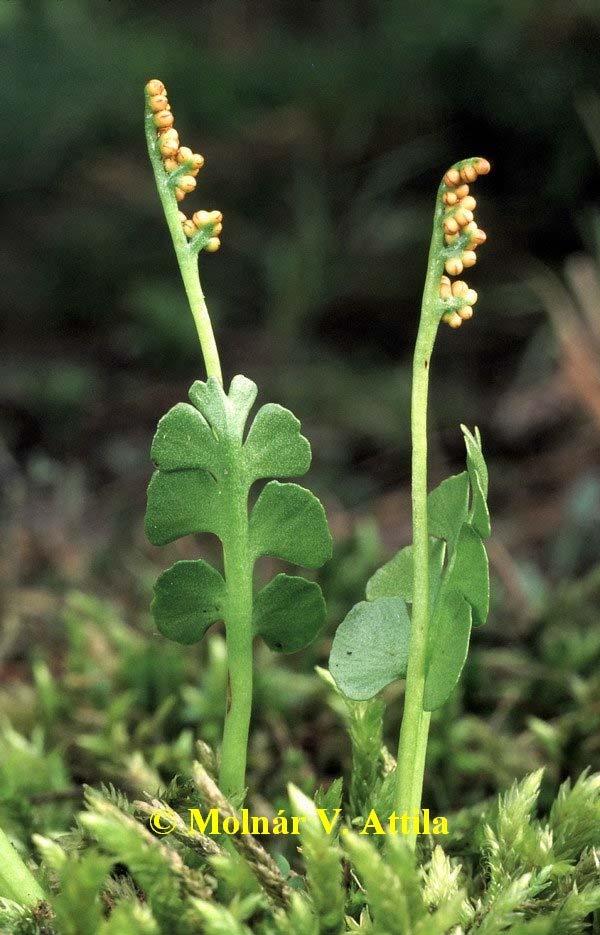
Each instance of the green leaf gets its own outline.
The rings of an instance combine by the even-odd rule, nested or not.
[[[153,443],[152,454],[159,467],[149,485],[146,518],[146,532],[152,544],[161,545],[190,533],[211,532],[223,540],[231,510],[232,497],[239,493],[232,491],[232,464],[237,454],[247,416],[256,396],[256,385],[241,375],[232,380],[229,397],[214,377],[209,377],[206,382],[196,381],[188,393],[194,406],[179,403],[161,420]]]
[[[482,451],[480,433],[476,427],[474,436],[465,426],[461,425],[465,441],[467,456],[467,465],[472,491],[471,518],[472,524],[482,538],[488,538],[491,533],[491,528],[489,510],[487,505],[488,483],[488,473]]]
[[[262,478],[271,477],[301,476],[309,469],[311,458],[310,442],[300,434],[300,423],[290,411],[276,404],[267,404],[259,410],[251,426],[243,449],[246,459],[248,478],[252,481]]]
[[[231,382],[227,401],[229,412],[229,422],[238,439],[242,438],[244,428],[250,411],[256,399],[258,390],[255,383],[242,375],[236,375]]]
[[[271,481],[263,489],[250,515],[250,545],[254,558],[264,555],[274,556],[289,562],[311,568],[319,567],[331,557],[332,543],[323,507],[315,496],[307,490],[295,484]]]
[[[200,379],[191,385],[189,396],[194,405],[202,414],[210,426],[217,441],[221,441],[226,438],[241,441],[248,414],[252,408],[258,391],[255,383],[239,374],[232,379],[228,395],[215,377],[209,377],[205,384]]]
[[[491,534],[491,526],[489,510],[485,496],[482,489],[480,479],[478,474],[471,474],[472,496],[472,524],[482,538],[488,538]]]
[[[464,437],[467,453],[467,463],[469,470],[474,472],[478,475],[483,495],[487,499],[488,491],[488,471],[482,451],[481,437],[478,428],[475,427],[474,434],[464,425],[461,424],[461,428]]]
[[[383,597],[373,601],[364,601],[355,605],[338,628],[333,641],[329,664],[330,671],[341,691],[352,700],[369,700],[391,682],[406,675],[410,629],[410,620],[404,600],[397,597]]]
[[[471,629],[471,608],[460,593],[443,589],[438,599],[433,618],[429,642],[428,661],[423,705],[425,710],[432,711],[444,704],[458,681],[467,656]]]
[[[226,590],[223,578],[213,567],[201,560],[195,561],[179,561],[159,576],[154,587],[154,596],[151,606],[151,611],[158,630],[167,638],[186,645],[199,641],[211,625],[223,617]]]
[[[373,574],[366,585],[366,596],[368,600],[373,600],[383,597],[402,597],[408,604],[413,602],[413,546],[409,545],[400,550],[397,554]],[[439,586],[446,548],[444,541],[430,537],[429,564],[430,590],[430,599],[433,604]]]
[[[460,593],[472,607],[473,613],[473,626],[479,626],[485,623],[489,610],[489,573],[486,549],[477,531],[466,523],[462,528],[457,543],[453,564],[448,573],[446,585],[448,589]]]
[[[253,609],[253,629],[256,634],[261,636],[272,650],[285,653],[292,653],[309,645],[324,625],[326,617],[325,603],[319,585],[300,577],[279,574],[265,587],[256,596]]]
[[[227,549],[235,542],[250,540],[249,560],[266,554],[309,567],[318,567],[331,556],[331,538],[322,506],[310,492],[294,484],[269,483],[264,487],[247,521],[248,492],[252,483],[259,478],[304,473],[310,465],[310,444],[300,433],[300,424],[291,413],[277,405],[266,405],[258,412],[244,442],[245,425],[257,394],[256,384],[240,375],[233,378],[227,395],[215,377],[193,383],[189,393],[192,405],[179,403],[160,421],[151,452],[158,467],[149,485],[145,529],[152,544],[162,545],[189,534],[211,531],[224,543],[227,584],[214,569],[202,562],[180,562],[158,579],[152,608],[160,632],[184,644],[196,641],[214,621],[226,615],[226,591],[236,587],[237,566]],[[253,626],[273,649],[289,653],[308,644],[324,623],[325,609],[320,587],[303,579],[280,575],[256,596]]]
[[[211,532],[223,539],[226,526],[223,492],[211,474],[204,471],[191,471],[163,472],[159,470],[154,473],[148,488],[145,524],[146,535],[153,545],[163,545],[189,534],[203,532]]]
[[[225,433],[227,419],[226,402],[227,398],[221,385],[216,378],[211,376],[205,381],[195,381],[189,391],[189,397],[193,405],[198,409],[212,429],[217,440]]]
[[[258,393],[256,384],[242,375],[236,375],[230,385],[229,394],[226,394],[222,386],[214,377],[208,377],[206,382],[196,381],[189,390],[189,397],[194,406],[198,409],[212,429],[218,442],[224,435],[241,441],[246,420]]]
[[[447,541],[449,557],[452,553],[461,528],[467,518],[469,489],[469,477],[466,471],[443,480],[439,486],[429,493],[427,502],[429,535]]]
[[[164,416],[160,419],[151,449],[151,458],[161,471],[175,471],[185,469],[205,469],[215,473],[219,462],[218,448],[216,440],[206,420],[194,407],[186,403],[178,403]]]

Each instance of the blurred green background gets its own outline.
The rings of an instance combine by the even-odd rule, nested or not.
[[[347,751],[332,712],[327,713],[310,667],[327,659],[328,640],[376,564],[410,539],[408,415],[410,371],[436,186],[448,164],[476,153],[491,159],[494,173],[477,184],[478,218],[489,238],[467,280],[481,295],[473,321],[457,332],[442,328],[432,370],[431,483],[460,468],[464,457],[459,422],[480,425],[490,466],[494,613],[486,631],[478,634],[462,694],[434,731],[429,795],[445,807],[485,793],[540,762],[549,762],[557,775],[600,763],[600,632],[600,293],[599,289],[600,11],[597,1],[465,0],[457,4],[334,0],[293,4],[272,0],[162,3],[157,0],[3,0],[0,11],[4,71],[3,222],[0,232],[2,283],[0,410],[2,498],[2,709],[14,715],[40,652],[56,674],[66,670],[63,598],[75,588],[107,598],[148,641],[135,703],[148,713],[180,688],[183,654],[152,634],[146,613],[153,576],[175,556],[198,554],[192,543],[155,551],[144,542],[142,527],[151,437],[157,420],[204,371],[147,160],[142,124],[143,84],[152,76],[165,81],[183,142],[206,155],[191,206],[224,211],[222,251],[202,258],[201,271],[228,378],[241,371],[259,384],[262,401],[277,400],[298,414],[315,450],[310,484],[326,503],[337,542],[336,556],[322,576],[332,608],[330,628],[313,652],[279,666],[258,713],[253,764],[267,776],[273,743],[298,748],[300,760],[319,777],[337,772]],[[170,731],[203,716],[196,695]],[[285,669],[297,670],[292,702],[284,702]],[[153,651],[174,664],[159,674],[149,660]],[[277,735],[277,717],[292,734]]]

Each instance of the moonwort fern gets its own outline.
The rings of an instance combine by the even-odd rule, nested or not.
[[[413,541],[373,575],[366,588],[367,600],[355,605],[339,627],[331,650],[330,669],[340,689],[352,700],[369,700],[394,679],[406,679],[404,711],[399,741],[395,806],[398,812],[414,815],[420,810],[430,713],[445,702],[459,678],[467,655],[471,628],[485,623],[489,604],[489,581],[487,557],[483,541],[491,534],[487,501],[488,477],[479,432],[462,428],[466,446],[467,470],[442,482],[434,491],[427,492],[427,416],[430,361],[438,328],[443,321],[455,329],[472,316],[477,294],[462,280],[450,281],[476,262],[475,248],[487,238],[474,221],[475,200],[469,192],[469,184],[491,169],[486,159],[471,158],[458,163],[446,172],[438,191],[422,308],[414,355],[411,412]]]
[[[325,622],[325,606],[319,585],[300,577],[281,573],[254,596],[253,571],[257,558],[266,554],[309,569],[321,566],[331,555],[331,539],[322,505],[308,490],[295,484],[269,480],[250,511],[248,503],[251,487],[261,479],[303,476],[310,466],[311,448],[292,413],[276,404],[263,405],[246,430],[258,387],[243,375],[234,376],[228,391],[224,390],[218,351],[200,283],[197,259],[201,251],[213,252],[220,247],[221,212],[196,211],[190,219],[177,206],[196,185],[196,177],[205,160],[180,144],[164,85],[155,78],[146,85],[145,124],[149,156],[205,360],[207,379],[192,384],[188,403],[179,403],[160,420],[151,453],[157,469],[149,486],[145,529],[152,544],[163,545],[188,534],[210,532],[220,539],[223,552],[223,574],[203,560],[177,562],[157,580],[151,609],[158,629],[168,638],[187,645],[199,641],[214,622],[225,621],[228,658],[228,696],[221,756],[220,785],[228,796],[244,790],[248,735],[252,701],[252,648],[254,636],[260,635],[274,652],[295,652],[310,643]]]

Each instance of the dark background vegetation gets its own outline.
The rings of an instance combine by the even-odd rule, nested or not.
[[[2,501],[2,618],[0,707],[27,733],[44,719],[49,749],[58,744],[72,771],[51,780],[58,786],[106,777],[135,785],[128,755],[156,757],[156,734],[116,739],[107,701],[82,694],[81,709],[98,708],[91,720],[60,734],[61,702],[40,702],[40,678],[69,682],[71,662],[94,684],[134,693],[119,715],[130,728],[174,698],[157,731],[172,741],[186,725],[214,741],[221,711],[207,679],[219,669],[217,640],[211,658],[170,646],[152,634],[147,609],[153,576],[175,556],[198,554],[190,542],[157,551],[145,543],[142,528],[151,436],[157,420],[204,371],[147,160],[142,126],[143,84],[152,76],[165,80],[182,139],[207,158],[191,204],[225,213],[222,250],[201,260],[201,271],[228,378],[240,371],[258,382],[262,400],[278,400],[298,414],[315,450],[310,482],[327,506],[337,543],[335,559],[323,573],[332,619],[323,640],[308,654],[274,663],[261,654],[251,784],[266,795],[279,793],[286,778],[326,781],[347,763],[347,741],[312,666],[327,659],[328,640],[376,565],[409,539],[409,375],[436,187],[443,170],[458,158],[480,153],[492,161],[494,173],[477,184],[478,220],[489,236],[468,279],[481,295],[474,319],[456,333],[442,328],[432,369],[431,481],[462,467],[461,422],[480,425],[491,474],[493,611],[487,630],[477,633],[464,685],[434,724],[427,789],[433,805],[455,808],[490,793],[542,762],[555,779],[600,764],[600,461],[600,294],[599,290],[600,8],[591,0],[467,0],[460,2],[180,2],[110,0],[2,0],[3,197],[0,410]],[[84,653],[73,632],[115,612],[137,636],[90,644]],[[173,755],[153,765],[164,782],[178,765]],[[82,606],[75,589],[109,602]],[[390,695],[390,738],[400,707]],[[128,661],[127,667],[107,663],[111,651]]]

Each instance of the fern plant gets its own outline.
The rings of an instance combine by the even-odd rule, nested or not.
[[[190,403],[179,403],[160,420],[150,453],[157,468],[148,488],[146,531],[152,544],[163,545],[191,533],[211,532],[221,540],[223,554],[223,574],[203,560],[177,562],[157,579],[151,610],[158,629],[166,637],[187,645],[198,641],[215,621],[225,621],[228,661],[228,696],[221,752],[220,784],[228,796],[244,791],[247,748],[252,699],[252,649],[254,636],[260,635],[273,651],[290,653],[309,645],[325,622],[325,605],[319,585],[302,577],[280,574],[255,595],[253,591],[253,567],[259,556],[268,555],[308,568],[319,568],[331,555],[331,539],[323,507],[314,495],[300,485],[269,480],[250,512],[248,502],[251,488],[260,479],[303,476],[311,464],[311,448],[293,414],[275,403],[260,407],[247,432],[246,425],[258,392],[255,383],[243,376],[234,376],[227,393],[224,388],[218,351],[200,283],[197,258],[201,251],[213,252],[220,247],[221,212],[196,211],[189,219],[178,206],[193,188],[204,158],[181,145],[163,83],[155,79],[146,85],[145,125],[149,157],[206,365],[207,381],[195,381],[189,391]]]
[[[373,575],[366,587],[367,600],[354,606],[337,630],[330,657],[330,670],[342,692],[355,701],[371,699],[393,680],[406,678],[404,710],[399,740],[395,808],[401,814],[416,815],[420,810],[427,743],[431,712],[444,704],[459,678],[468,652],[471,627],[485,623],[489,604],[489,581],[487,557],[483,541],[491,533],[487,500],[488,477],[478,430],[472,433],[462,425],[466,447],[467,470],[442,482],[433,492],[427,492],[427,421],[429,370],[434,344],[441,321],[455,329],[472,316],[477,293],[461,280],[450,281],[476,262],[475,248],[486,239],[474,220],[475,202],[468,185],[491,170],[488,161],[478,157],[460,161],[446,172],[438,190],[419,328],[413,360],[411,416],[412,450],[412,505],[413,541]]]

